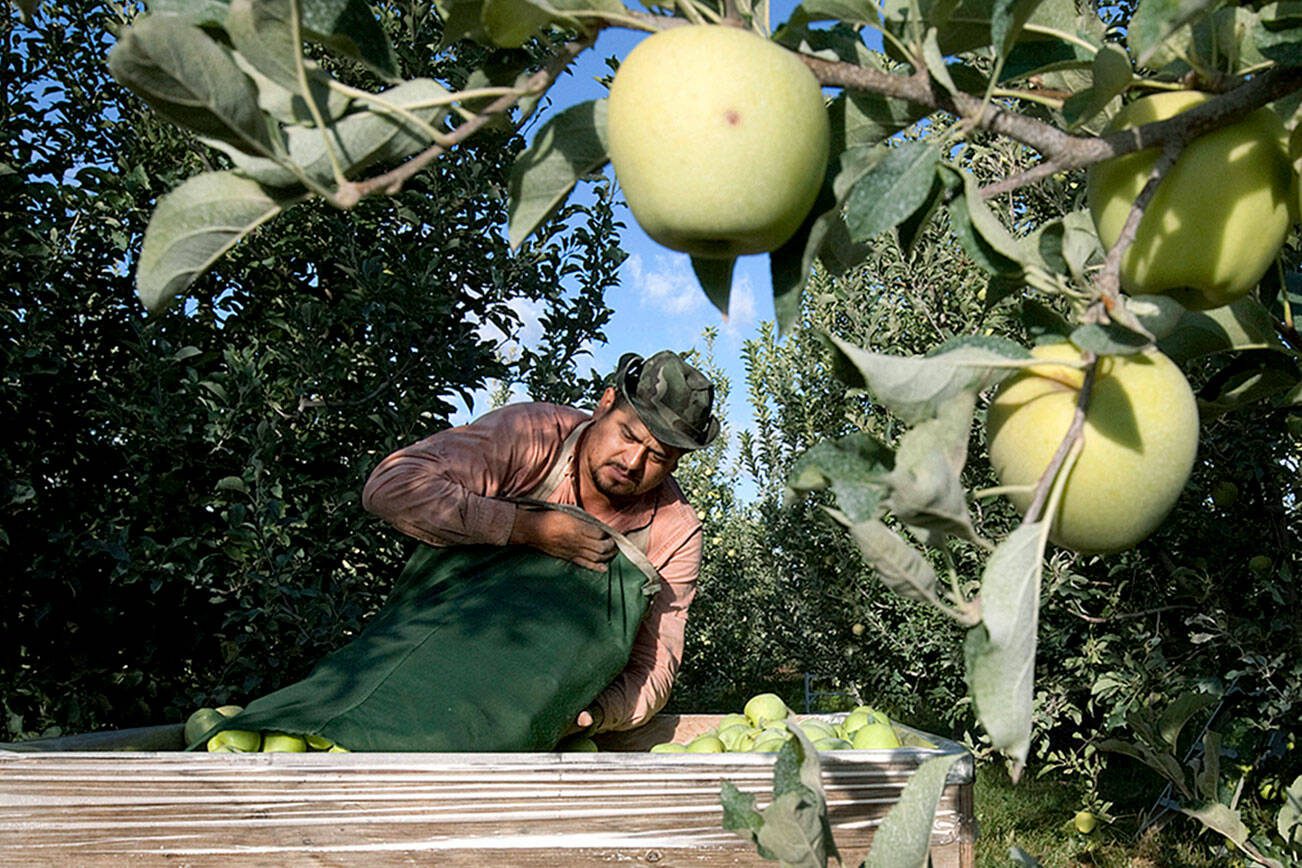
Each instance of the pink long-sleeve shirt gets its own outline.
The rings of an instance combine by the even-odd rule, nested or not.
[[[590,415],[572,408],[542,403],[524,403],[504,406],[467,425],[445,430],[387,456],[371,473],[363,493],[363,506],[405,533],[432,545],[508,544],[518,507],[499,498],[526,495],[542,482],[561,453],[565,438]],[[616,514],[596,516],[624,535],[650,526],[646,553],[663,580],[636,635],[629,662],[620,675],[594,700],[603,717],[602,730],[631,729],[644,723],[665,705],[682,659],[687,612],[695,593],[701,557],[702,533],[698,517],[672,478]],[[548,501],[577,506],[573,460]]]

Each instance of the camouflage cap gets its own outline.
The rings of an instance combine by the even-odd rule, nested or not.
[[[626,353],[621,358],[614,379],[614,386],[633,408],[652,435],[664,445],[687,450],[703,448],[713,441],[719,432],[720,424],[712,412],[714,385],[698,370],[687,363],[676,353],[664,349],[645,359],[634,353]]]

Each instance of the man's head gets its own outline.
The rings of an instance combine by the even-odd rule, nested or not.
[[[708,445],[718,435],[719,423],[712,413],[713,386],[706,377],[671,351],[661,351],[645,359],[633,353],[623,355],[611,386],[603,393],[583,447],[582,468],[597,491],[611,501],[632,499],[659,486],[673,472],[682,453]]]

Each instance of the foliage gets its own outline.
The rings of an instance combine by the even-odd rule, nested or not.
[[[0,307],[0,419],[8,435],[0,449],[0,545],[6,562],[0,683],[8,735],[140,725],[182,718],[197,705],[241,701],[300,676],[377,608],[405,555],[401,537],[362,514],[358,494],[371,467],[388,451],[447,425],[459,403],[494,380],[522,383],[540,397],[574,402],[592,394],[592,378],[581,375],[582,345],[599,337],[609,313],[602,299],[620,259],[607,189],[588,208],[570,207],[529,244],[511,254],[499,228],[505,221],[507,169],[523,141],[508,130],[488,132],[390,200],[371,199],[347,215],[320,202],[305,204],[257,231],[195,283],[189,302],[148,318],[133,295],[133,270],[153,202],[182,178],[226,159],[160,121],[108,77],[101,60],[125,14],[118,7],[87,3],[13,31],[4,58],[7,99],[0,251],[4,297]],[[483,51],[429,55],[413,46],[438,40],[440,23],[430,14],[419,20],[395,16],[415,42],[397,55],[404,74],[467,75],[463,65]],[[541,313],[544,335],[538,343],[521,343],[524,312]]]

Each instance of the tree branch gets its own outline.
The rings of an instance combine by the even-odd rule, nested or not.
[[[593,44],[596,35],[588,35],[581,39],[565,44],[561,52],[543,69],[533,74],[521,90],[501,96],[461,125],[440,144],[434,144],[419,154],[386,173],[341,187],[335,198],[338,207],[349,208],[367,196],[377,194],[394,195],[400,191],[404,184],[449,149],[466,140],[497,116],[509,110],[525,95],[540,94],[548,90],[562,72],[584,51]]]
[[[1097,357],[1092,353],[1085,353],[1089,365],[1084,370],[1084,381],[1080,390],[1072,422],[1053,456],[1038,482],[1033,499],[1024,516],[1024,522],[1033,522],[1040,519],[1040,514],[1052,489],[1054,480],[1076,441],[1082,437],[1086,413],[1092,390],[1097,367]]]
[[[1165,145],[1171,139],[1186,141],[1238,119],[1267,104],[1302,87],[1302,68],[1274,67],[1203,104],[1170,119],[1100,136],[1081,136],[1069,134],[1048,123],[999,106],[987,104],[983,112],[981,98],[963,93],[951,94],[934,86],[924,68],[908,76],[800,54],[800,59],[811,69],[821,84],[905,100],[931,110],[944,111],[983,130],[1009,137],[1038,151],[1045,161],[1027,172],[1002,181],[981,191],[986,198],[1029,184],[1055,172],[1082,167],[1132,152]]]

